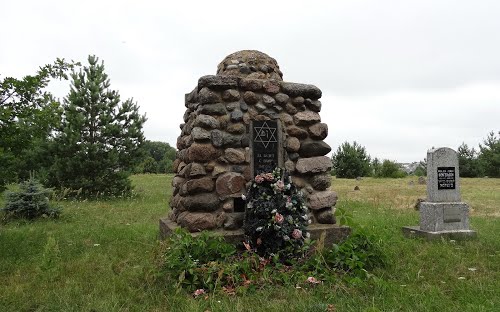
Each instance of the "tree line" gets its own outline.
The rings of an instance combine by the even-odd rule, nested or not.
[[[372,159],[367,152],[365,147],[354,141],[353,143],[345,142],[341,144],[332,156],[332,174],[340,178],[372,177],[383,178],[401,178],[408,174],[397,162],[386,159],[382,161],[377,158]],[[487,135],[482,144],[479,144],[479,151],[473,148],[469,148],[467,144],[463,143],[459,146],[457,150],[459,161],[459,169],[461,177],[482,177],[486,176],[500,178],[500,130],[497,137],[493,131]],[[419,162],[412,174],[419,176],[426,175],[426,159]]]
[[[83,66],[78,62],[57,59],[53,64],[43,66],[33,75],[28,75],[19,79],[11,77],[0,78],[0,190],[5,189],[6,184],[26,180],[33,174],[47,186],[71,191],[85,197],[97,195],[108,196],[118,196],[130,194],[131,189],[130,174],[140,172],[170,172],[175,155],[175,149],[162,142],[153,142],[145,140],[142,128],[147,119],[145,115],[140,114],[138,104],[132,99],[122,100],[118,91],[112,89],[102,61],[92,55],[88,57],[88,65]],[[46,90],[49,82],[56,79],[71,81],[70,90],[61,102]]]

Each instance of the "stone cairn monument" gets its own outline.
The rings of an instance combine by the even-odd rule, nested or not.
[[[468,218],[469,207],[467,203],[461,201],[460,190],[459,168],[458,155],[453,149],[445,148],[432,149],[427,152],[427,200],[420,203],[420,226],[403,227],[403,233],[407,236],[422,236],[431,239],[444,236],[452,238],[463,238],[476,236],[476,232],[469,229],[469,216]]]
[[[193,91],[185,95],[186,111],[177,144],[178,153],[174,164],[173,195],[170,203],[171,211],[169,217],[160,220],[161,237],[168,235],[175,227],[180,226],[192,232],[211,230],[222,232],[226,236],[234,235],[234,240],[241,238],[245,209],[244,195],[256,174],[271,172],[276,167],[286,168],[295,184],[305,194],[313,223],[310,227],[311,237],[326,231],[330,241],[340,240],[349,234],[349,228],[336,226],[333,210],[337,200],[336,193],[329,190],[331,183],[331,161],[326,155],[332,149],[323,140],[327,137],[328,127],[320,118],[321,103],[319,99],[323,92],[313,85],[285,82],[276,60],[259,51],[245,50],[228,55],[218,66],[216,75],[202,76]]]

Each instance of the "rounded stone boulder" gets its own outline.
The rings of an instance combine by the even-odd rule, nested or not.
[[[331,151],[331,147],[328,144],[323,141],[303,141],[300,146],[300,148],[298,152],[301,157],[306,157],[323,156],[327,154]]]
[[[304,174],[313,174],[326,172],[331,170],[332,166],[332,163],[330,158],[326,156],[317,156],[319,157],[302,158],[298,159],[296,165],[296,169],[299,173]]]
[[[216,215],[211,213],[197,212],[183,212],[179,214],[177,219],[177,223],[182,227],[187,229],[190,232],[199,232],[205,230],[211,230],[217,228],[223,219],[222,220]]]
[[[322,191],[310,195],[308,199],[308,208],[312,210],[317,210],[330,207],[335,206],[338,197],[336,193],[332,191]]]
[[[245,185],[246,181],[243,175],[238,173],[232,172],[228,172],[219,176],[216,181],[216,191],[219,196],[224,197],[235,194],[243,193],[245,190]]]
[[[219,207],[219,199],[217,195],[213,193],[201,193],[195,195],[187,196],[182,198],[182,205],[186,210],[191,211],[202,211],[209,212],[217,210]]]
[[[220,156],[221,152],[217,149],[211,144],[207,144],[193,143],[188,149],[187,156],[190,161],[195,162],[206,162],[210,160],[214,159]]]
[[[223,61],[217,66],[217,75],[227,76],[248,77],[258,77],[264,79],[282,80],[282,73],[279,68],[277,61],[275,59],[264,53],[256,50],[243,50],[231,54],[225,57]]]

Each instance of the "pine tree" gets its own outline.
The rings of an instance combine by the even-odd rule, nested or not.
[[[370,157],[367,153],[365,147],[354,141],[353,144],[346,142],[342,143],[332,157],[333,170],[338,178],[353,178],[371,175],[370,164]]]
[[[139,159],[139,147],[144,139],[142,127],[146,119],[144,115],[140,115],[138,106],[131,98],[121,103],[118,91],[110,90],[110,82],[104,70],[104,62],[98,63],[98,58],[94,56],[88,56],[89,65],[77,72],[73,72],[71,89],[68,95],[64,100],[62,124],[54,142],[55,161],[51,171],[49,183],[56,187],[74,190],[85,197],[96,195],[112,196],[127,195],[131,189],[131,184],[129,180],[130,171]]]

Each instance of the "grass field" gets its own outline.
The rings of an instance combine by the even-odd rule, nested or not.
[[[132,177],[138,194],[134,199],[106,201],[64,201],[59,204],[64,207],[62,218],[58,220],[20,221],[0,225],[0,311],[289,311],[326,311],[335,307],[336,311],[500,311],[500,193],[500,179],[462,179],[462,197],[472,208],[471,227],[478,231],[478,239],[470,241],[428,241],[402,238],[401,226],[418,224],[418,212],[412,208],[418,198],[425,198],[425,186],[418,185],[416,178],[394,179],[333,180],[332,188],[339,193],[338,206],[352,212],[355,222],[376,235],[383,243],[383,248],[389,259],[388,267],[371,272],[377,277],[360,283],[323,284],[311,289],[290,287],[268,287],[240,296],[213,294],[206,299],[195,299],[185,292],[176,292],[172,285],[155,284],[151,277],[153,257],[158,231],[158,219],[167,213],[171,177],[164,175],[140,175]],[[360,191],[353,191],[355,185],[359,185]]]

